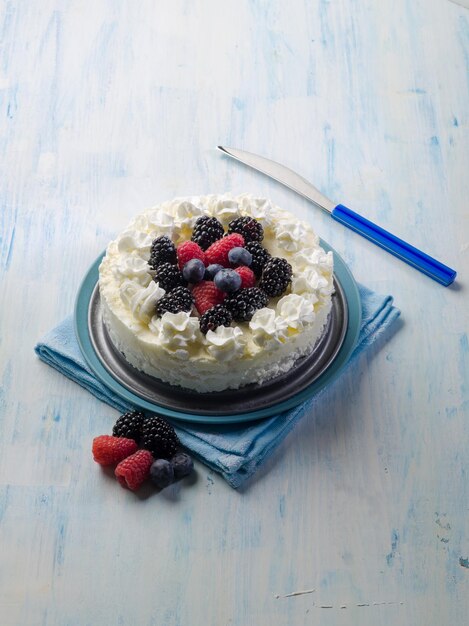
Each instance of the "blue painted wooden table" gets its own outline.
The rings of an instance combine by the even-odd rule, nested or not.
[[[138,624],[143,625],[440,625],[466,623],[469,606],[468,374],[469,162],[469,13],[463,0],[350,0],[121,2],[44,0],[40,2],[2,2],[0,21],[0,211],[1,262],[0,351],[0,622],[2,626]],[[146,500],[122,489],[91,461],[91,438],[109,430],[117,413],[36,359],[32,350],[37,338],[71,312],[82,275],[111,238],[141,209],[175,195],[225,191],[258,193],[310,220],[319,234],[343,255],[358,280],[381,292],[392,293],[403,316],[398,328],[347,372],[245,487],[237,492],[199,462],[194,484],[180,484]],[[268,155],[301,172],[323,191],[459,270],[458,283],[446,290],[320,213],[305,201],[263,177],[221,157],[214,148],[220,142]]]

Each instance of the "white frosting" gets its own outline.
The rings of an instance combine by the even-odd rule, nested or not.
[[[200,333],[198,319],[195,317],[191,317],[189,312],[185,312],[173,313],[167,312],[159,319],[154,316],[151,321],[152,325],[152,330],[157,333],[158,340],[160,344],[166,351],[174,354],[178,359],[188,358],[188,347],[195,342]]]
[[[151,281],[151,276],[149,273],[150,268],[146,260],[134,252],[123,252],[117,260],[113,268],[116,278],[122,277],[123,278],[134,278],[138,279],[141,285],[146,285]]]
[[[165,293],[164,289],[160,288],[157,282],[150,281],[147,287],[142,287],[137,281],[127,280],[122,283],[120,290],[120,296],[122,300],[129,308],[132,312],[133,316],[140,321],[145,323],[149,323],[151,318],[153,317],[156,303]]]
[[[285,343],[286,339],[286,334],[288,327],[288,322],[281,316],[276,314],[276,310],[265,307],[255,312],[249,324],[253,337],[254,342],[261,348],[266,348],[269,344],[277,342],[281,343]]]
[[[206,341],[208,345],[208,351],[217,361],[224,362],[238,356],[243,352],[245,343],[243,336],[243,331],[238,327],[228,327],[220,326],[215,331],[209,330],[206,335]]]
[[[319,240],[310,226],[265,199],[246,194],[235,196],[224,194],[176,199],[151,208],[139,215],[109,246],[100,268],[100,288],[104,318],[113,343],[135,367],[168,382],[202,391],[220,390],[228,387],[235,388],[247,383],[264,380],[290,368],[297,358],[311,349],[321,334],[330,309],[333,289],[333,257],[319,247]],[[226,226],[234,218],[247,215],[253,216],[263,225],[265,236],[263,244],[272,255],[286,258],[292,266],[293,274],[291,286],[282,298],[271,298],[267,306],[254,314],[251,321],[218,328],[203,335],[200,330],[198,317],[193,313],[165,313],[160,319],[154,315],[155,304],[165,293],[153,279],[154,273],[148,264],[152,240],[158,236],[167,235],[177,244],[189,239],[196,219],[202,215],[215,216]]]

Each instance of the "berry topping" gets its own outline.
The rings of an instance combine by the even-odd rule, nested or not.
[[[211,245],[205,252],[208,264],[219,264],[225,267],[229,267],[230,263],[229,264],[228,254],[231,249],[237,247],[244,247],[244,239],[240,234],[234,233],[222,238]]]
[[[235,269],[235,272],[238,273],[242,280],[241,284],[241,288],[246,288],[255,286],[256,280],[254,273],[250,267],[242,266]]]
[[[199,259],[195,258],[188,261],[184,266],[182,272],[184,279],[191,283],[195,283],[199,282],[204,278],[205,270],[205,264]]]
[[[179,245],[177,249],[177,257],[179,268],[182,269],[189,260],[193,259],[199,259],[206,265],[207,265],[205,253],[198,244],[192,241],[186,241]]]
[[[225,300],[225,305],[231,311],[234,320],[239,322],[244,321],[249,321],[252,317],[256,310],[260,309],[266,306],[268,302],[268,296],[263,290],[257,287],[250,287],[252,288],[241,289],[233,294],[228,295]]]
[[[245,247],[252,255],[252,263],[249,265],[258,279],[261,275],[264,266],[271,257],[270,253],[258,242],[248,242]]]
[[[230,326],[233,319],[231,312],[222,304],[217,304],[208,310],[201,316],[199,321],[200,325],[200,329],[203,334],[205,334],[210,330],[214,331],[220,326]]]
[[[158,459],[151,464],[150,473],[150,478],[153,483],[157,488],[162,489],[170,485],[174,480],[175,475],[173,465],[168,460],[162,459]]]
[[[171,464],[173,468],[175,480],[189,475],[193,470],[194,465],[192,459],[187,453],[181,452],[174,456],[171,460]]]
[[[168,262],[164,262],[156,267],[154,281],[159,283],[159,286],[167,292],[169,292],[179,286],[185,286],[186,282],[183,277],[177,266]]]
[[[193,287],[192,294],[195,300],[195,306],[200,315],[201,315],[214,306],[223,302],[225,295],[222,291],[218,289],[212,281],[202,281]]]
[[[102,435],[93,439],[92,450],[94,460],[101,465],[106,466],[116,464],[134,453],[138,447],[136,442],[132,439],[120,437],[115,437],[107,435]]]
[[[284,258],[273,257],[265,265],[262,273],[262,277],[258,287],[262,288],[270,297],[276,297],[282,295],[286,290],[291,280],[292,274],[292,267]]]
[[[255,241],[262,241],[264,234],[263,227],[258,221],[251,217],[246,216],[237,218],[231,221],[228,226],[228,233],[237,233],[241,234],[246,242]]]
[[[151,454],[148,450],[139,450],[125,459],[118,464],[115,470],[115,475],[121,485],[131,490],[136,490],[149,476],[150,472],[150,468],[153,462],[153,458]]]
[[[228,258],[230,263],[235,267],[240,266],[250,266],[252,262],[252,255],[249,251],[244,248],[240,247],[235,247],[230,250],[228,254]]]
[[[211,264],[206,268],[204,278],[206,280],[213,280],[216,273],[222,269],[223,269],[223,266],[219,264]]]
[[[166,236],[159,236],[152,243],[149,264],[154,270],[160,263],[167,262],[174,264],[176,263],[176,249],[172,241]]]
[[[144,416],[143,412],[135,410],[127,412],[118,418],[113,428],[112,433],[114,437],[124,437],[132,439],[138,443],[140,438],[140,434],[142,423]]]
[[[173,456],[181,445],[173,427],[161,417],[156,416],[145,419],[142,428],[142,436],[141,443],[142,447],[149,450],[155,458],[169,458]]]
[[[156,304],[155,311],[157,316],[162,316],[165,312],[177,313],[182,311],[187,312],[191,310],[194,303],[194,297],[187,287],[177,287],[163,296]]]
[[[213,243],[224,236],[224,228],[217,218],[213,217],[204,216],[198,218],[195,223],[191,240],[199,245],[202,250],[205,250]]]
[[[219,289],[225,292],[230,293],[238,290],[241,286],[242,280],[239,274],[233,269],[222,269],[215,275],[214,282],[215,286]]]

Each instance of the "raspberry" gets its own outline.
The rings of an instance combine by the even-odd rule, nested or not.
[[[122,461],[117,466],[115,470],[115,475],[121,485],[130,489],[131,490],[136,490],[149,476],[150,472],[150,468],[154,460],[152,454],[147,450],[139,450]]]
[[[231,313],[225,306],[218,304],[205,312],[200,318],[199,322],[201,333],[206,334],[210,330],[214,331],[220,326],[230,326],[233,318]]]
[[[284,258],[272,257],[265,265],[263,269],[262,276],[259,286],[261,288],[271,297],[277,297],[283,294],[287,288],[291,280],[292,274],[292,267]]]
[[[230,267],[230,263],[228,258],[228,254],[231,249],[237,247],[244,247],[244,239],[239,233],[233,233],[213,243],[205,252],[208,264],[219,264],[225,267]]]
[[[245,288],[254,287],[256,282],[256,278],[253,271],[249,267],[243,266],[238,267],[234,270],[241,276],[242,281],[241,288]]]
[[[178,246],[177,251],[177,257],[179,269],[183,269],[184,265],[191,259],[199,259],[203,262],[205,266],[208,265],[204,251],[200,247],[197,243],[191,241],[187,241]]]
[[[200,315],[203,314],[214,306],[223,302],[224,297],[224,293],[216,287],[212,281],[202,281],[193,287],[192,294],[195,300],[195,305]]]
[[[249,216],[237,218],[231,221],[228,226],[228,233],[239,233],[245,238],[245,242],[256,241],[262,241],[264,234],[263,228],[260,222]]]
[[[132,439],[121,437],[116,437],[107,435],[103,435],[93,438],[92,451],[94,460],[101,465],[106,466],[118,463],[136,451],[138,447],[136,442]]]

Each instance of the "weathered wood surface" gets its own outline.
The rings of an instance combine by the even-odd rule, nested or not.
[[[450,0],[372,0],[133,2],[43,0],[1,3],[0,78],[1,393],[0,398],[0,617],[1,626],[140,624],[173,625],[434,625],[466,623],[469,606],[468,379],[469,157],[469,11]],[[327,393],[316,414],[303,421],[245,489],[236,492],[198,463],[196,484],[179,486],[143,500],[120,488],[90,460],[91,437],[108,431],[116,413],[41,363],[32,354],[37,338],[71,312],[81,277],[112,236],[143,207],[177,195],[225,190],[262,193],[314,223],[317,232],[343,255],[357,279],[382,292],[392,293],[403,314],[399,330],[371,351]],[[318,187],[459,270],[459,284],[446,290],[334,222],[285,189],[217,154],[217,143],[242,147],[284,162],[315,182]]]

